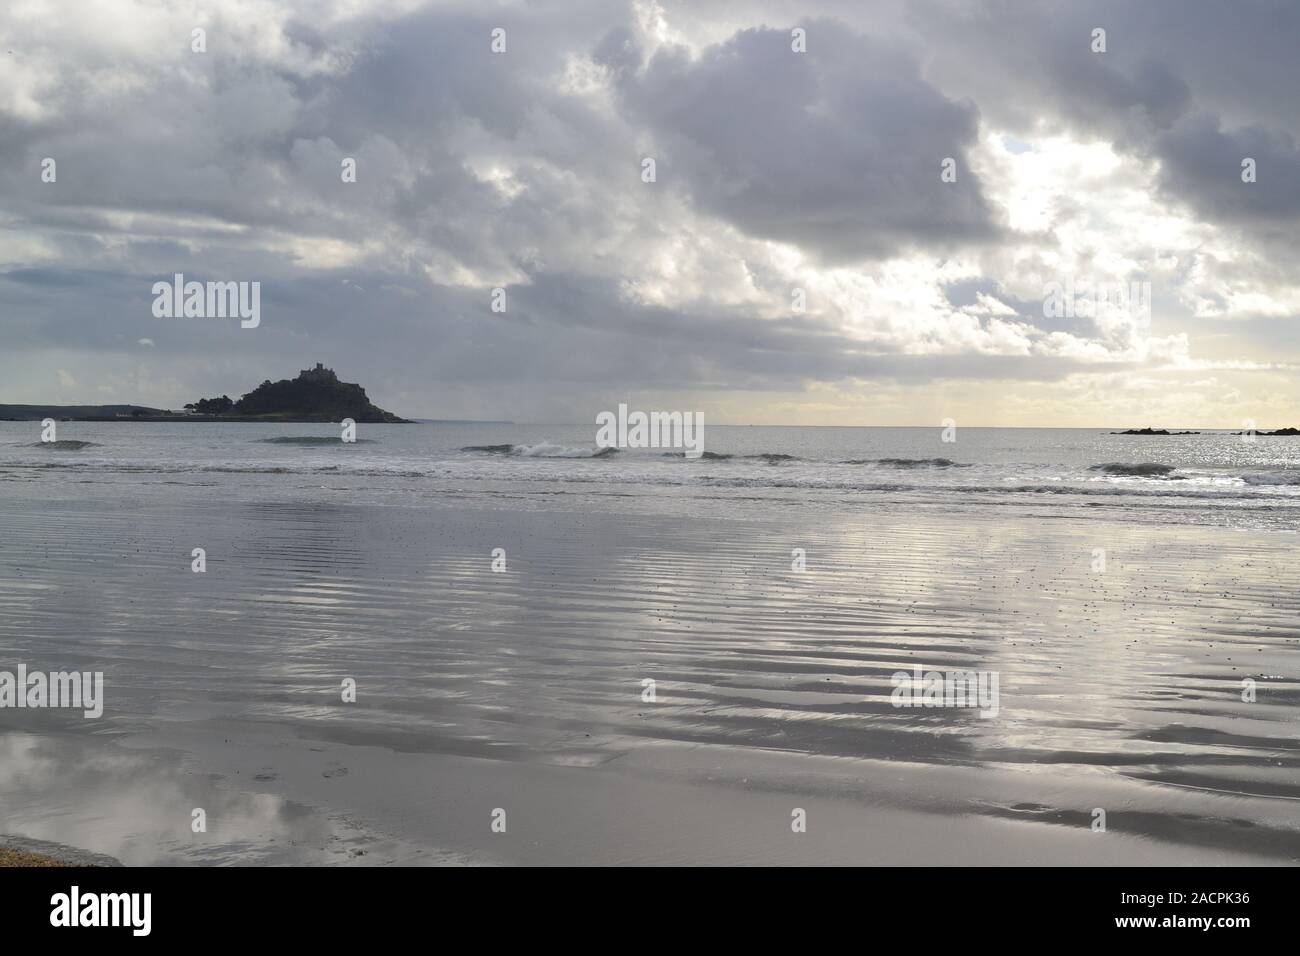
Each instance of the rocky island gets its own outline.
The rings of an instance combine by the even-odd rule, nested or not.
[[[185,405],[183,412],[132,405],[77,406],[0,405],[0,420],[40,420],[46,418],[81,421],[135,421],[158,422],[191,421],[267,421],[293,423],[338,422],[348,417],[359,423],[409,423],[403,419],[373,404],[360,384],[341,382],[334,371],[317,362],[314,369],[303,370],[294,380],[266,381],[236,401],[226,396],[204,399]]]
[[[1109,432],[1113,435],[1173,436],[1182,435],[1199,435],[1203,432],[1195,431],[1172,431],[1147,427],[1140,429],[1130,429],[1118,432]],[[1272,431],[1259,430],[1251,432],[1243,431],[1230,433],[1239,436],[1248,435],[1275,437],[1293,437],[1300,436],[1300,429],[1292,427],[1286,427]]]
[[[341,382],[333,370],[317,363],[314,369],[303,370],[296,379],[273,382],[267,380],[236,402],[225,396],[213,399],[203,399],[185,406],[189,418],[200,416],[224,420],[284,421],[289,422],[336,422],[348,417],[360,423],[403,423],[407,421],[370,403],[364,388],[357,384]]]

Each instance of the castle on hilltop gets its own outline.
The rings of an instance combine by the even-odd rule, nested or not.
[[[374,405],[359,384],[341,382],[334,371],[318,362],[313,369],[302,369],[296,379],[273,382],[269,379],[235,402],[225,395],[218,399],[206,399],[185,407],[192,413],[232,419],[276,421],[320,421],[337,422],[349,417],[357,422],[384,423],[400,423],[404,420]]]
[[[311,382],[330,383],[339,381],[333,369],[325,368],[322,363],[318,362],[314,369],[307,369],[300,372],[299,378],[304,381]]]

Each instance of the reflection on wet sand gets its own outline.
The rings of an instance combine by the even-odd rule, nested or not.
[[[85,728],[57,714],[6,719],[0,786],[12,830],[104,851],[127,862],[346,861],[353,833],[337,820],[359,807],[387,833],[444,847],[457,833],[419,818],[452,812],[414,799],[394,810],[383,791],[418,755],[480,758],[565,771],[576,790],[619,773],[695,786],[698,801],[732,800],[718,787],[742,786],[975,821],[990,828],[1015,820],[1029,848],[1068,830],[1061,863],[1088,856],[1072,839],[1107,807],[1112,852],[1127,839],[1189,861],[1239,854],[1263,863],[1300,859],[1300,748],[1295,743],[1300,576],[1289,539],[1252,532],[1179,527],[1173,555],[1169,528],[1069,519],[1034,522],[889,513],[736,521],[525,511],[192,501],[139,513],[89,502],[0,514],[0,622],[11,653],[31,666],[105,671],[106,717]],[[373,779],[329,777],[330,767],[304,768],[292,799],[278,766],[227,765],[186,740],[188,732],[227,721],[332,747],[374,750]],[[891,706],[891,674],[914,667],[997,672],[1002,706],[990,720],[964,709],[902,709]],[[718,753],[727,773],[688,773],[686,753]],[[732,852],[705,834],[680,852],[717,860]],[[1111,556],[1106,574],[1088,573],[1093,545],[1103,539]],[[807,767],[792,786],[789,765],[764,773],[773,752]],[[209,834],[190,836],[188,821],[195,806],[208,810]],[[187,554],[196,545],[208,550],[208,572],[192,575]],[[490,552],[509,541],[507,573],[490,572]],[[496,858],[474,838],[452,847],[473,857]],[[918,847],[913,862],[945,862],[941,847]],[[809,571],[791,572],[790,552],[805,547]],[[340,699],[343,679],[356,680],[356,703]],[[656,680],[657,701],[642,701],[641,681]],[[1257,700],[1243,701],[1243,678],[1255,680]]]
[[[327,818],[268,793],[235,792],[222,788],[212,779],[189,773],[154,754],[135,753],[64,734],[39,736],[25,733],[0,733],[0,805],[5,806],[6,828],[27,836],[69,844],[112,856],[127,865],[174,864],[269,864],[293,862],[338,862],[347,858],[354,836],[340,832]],[[195,832],[195,810],[203,810],[206,832]]]

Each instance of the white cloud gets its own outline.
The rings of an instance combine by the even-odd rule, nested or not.
[[[776,414],[838,415],[881,389],[894,390],[899,415],[914,407],[905,392],[931,386],[1009,391],[1006,381],[1051,383],[1076,395],[1076,375],[1149,376],[1211,368],[1232,372],[1241,394],[1296,359],[1297,340],[1272,341],[1256,322],[1300,315],[1300,266],[1245,215],[1187,196],[1207,174],[1193,163],[1172,176],[1160,129],[1233,138],[1248,119],[1295,132],[1285,101],[1268,96],[1249,118],[1229,89],[1216,98],[1199,62],[1167,55],[1156,69],[1116,56],[1102,73],[1089,61],[976,61],[963,32],[1005,26],[1027,52],[1056,41],[1034,10],[1007,25],[995,7],[980,17],[936,3],[860,5],[813,0],[797,22],[809,29],[809,53],[788,50],[789,13],[779,3],[579,2],[571,8],[346,0],[94,4],[53,28],[53,6],[27,0],[0,8],[0,31],[15,54],[0,54],[0,296],[8,341],[0,372],[14,382],[77,379],[68,341],[124,357],[112,371],[127,388],[138,364],[167,362],[182,401],[201,393],[211,349],[235,362],[300,362],[305,341],[353,355],[363,326],[367,359],[433,406],[444,393],[518,402],[493,414],[524,419],[540,397],[563,407],[583,376],[592,389],[620,388],[634,370],[666,390],[729,387]],[[141,300],[153,279],[179,272],[263,281],[269,315],[258,349],[183,326],[157,333]],[[1150,315],[1119,308],[1056,320],[1042,313],[1045,286],[1071,280],[1151,282]],[[1229,108],[1237,118],[1214,128],[1177,126],[1187,106]],[[1251,70],[1250,32],[1240,46],[1223,39],[1222,63]],[[508,25],[511,52],[495,58],[486,47],[489,26]],[[959,191],[938,180],[939,153],[959,156]],[[485,311],[490,288],[510,287],[507,318]],[[638,162],[649,150],[659,157],[659,183],[641,183]],[[58,183],[39,183],[41,157],[59,159]],[[189,52],[189,30],[207,27],[209,53]],[[340,182],[340,159],[357,158],[358,182]],[[504,399],[497,383],[511,373],[528,382]],[[807,312],[791,311],[792,289],[806,290]],[[1257,134],[1285,157],[1284,140]]]

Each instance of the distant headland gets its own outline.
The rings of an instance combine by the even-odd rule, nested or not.
[[[40,420],[46,418],[81,421],[134,421],[157,422],[195,421],[314,423],[337,422],[349,417],[359,423],[410,423],[405,419],[372,404],[359,384],[341,382],[333,370],[317,363],[314,369],[303,370],[294,380],[266,381],[236,401],[226,396],[204,399],[185,405],[183,412],[132,405],[76,406],[0,405],[0,420]]]
[[[1252,433],[1260,436],[1279,437],[1293,437],[1300,436],[1300,429],[1293,427],[1286,427],[1272,431],[1256,431]],[[1238,432],[1233,434],[1240,435],[1251,434],[1246,432]]]
[[[1112,435],[1134,435],[1157,436],[1190,435],[1199,435],[1203,432],[1195,431],[1170,431],[1162,429],[1153,429],[1149,427],[1139,429],[1132,429],[1116,432],[1111,432]],[[1230,433],[1234,435],[1253,435],[1269,437],[1291,437],[1300,436],[1300,429],[1292,427],[1285,427],[1274,431],[1258,430],[1251,432],[1242,431]]]

